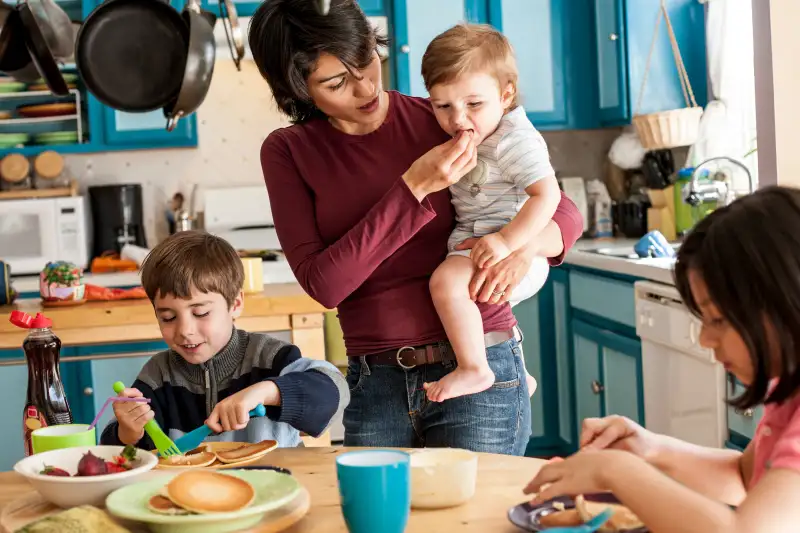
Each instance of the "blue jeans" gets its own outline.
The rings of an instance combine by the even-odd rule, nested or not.
[[[438,380],[456,368],[457,362],[453,361],[421,365],[407,371],[399,366],[369,364],[366,357],[354,357],[350,359],[346,378],[350,389],[351,400],[344,412],[345,446],[398,447],[456,447],[478,451],[523,456],[531,433],[531,411],[520,346],[517,340],[512,339],[486,349],[488,362],[495,375],[495,383],[487,390],[480,393],[454,398],[441,403],[428,402],[422,383]]]

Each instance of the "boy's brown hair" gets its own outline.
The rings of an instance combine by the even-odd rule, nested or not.
[[[244,277],[243,263],[234,248],[224,239],[199,230],[176,232],[156,246],[148,255],[143,264],[141,272],[142,285],[151,302],[159,295],[172,295],[178,298],[190,298],[192,289],[207,293],[217,293],[222,295],[230,308],[243,287]]]
[[[422,59],[422,76],[427,90],[438,84],[449,83],[466,74],[487,73],[495,77],[502,91],[510,83],[514,88],[514,97],[509,110],[518,106],[517,93],[518,71],[512,46],[506,37],[492,26],[484,24],[466,24],[462,23],[450,28],[433,39],[426,49]]]

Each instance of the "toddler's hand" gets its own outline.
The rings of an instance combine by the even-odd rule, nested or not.
[[[470,255],[475,265],[479,268],[487,268],[493,266],[509,256],[512,252],[503,236],[499,233],[494,233],[481,237],[473,247]]]
[[[155,414],[148,403],[140,402],[122,402],[118,401],[112,403],[115,416],[119,424],[118,431],[118,437],[122,443],[134,445],[144,436],[144,427],[147,422],[154,418]],[[140,398],[144,396],[138,389],[132,388],[127,388],[117,395],[128,398]]]

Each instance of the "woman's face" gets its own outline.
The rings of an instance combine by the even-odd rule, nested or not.
[[[382,124],[388,109],[388,96],[383,92],[381,73],[381,64],[378,54],[374,51],[372,61],[365,69],[350,71],[337,57],[323,52],[317,62],[316,68],[308,78],[309,93],[318,109],[328,116],[335,127],[347,133],[364,134],[373,131]]]

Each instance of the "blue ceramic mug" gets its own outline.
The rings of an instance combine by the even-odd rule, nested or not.
[[[365,450],[342,453],[336,460],[338,481],[343,515],[350,533],[403,533],[409,517],[411,496],[410,475],[410,455],[404,452],[389,450]]]

